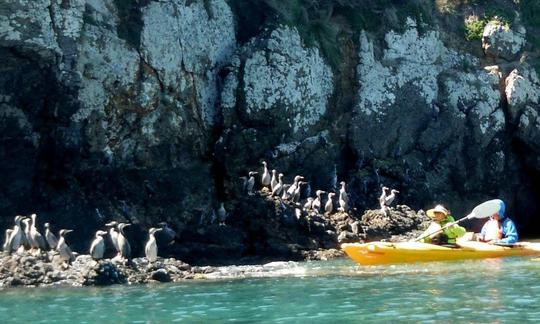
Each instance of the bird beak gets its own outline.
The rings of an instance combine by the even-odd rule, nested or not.
[[[72,230],[65,230],[65,232],[66,234],[74,231]]]

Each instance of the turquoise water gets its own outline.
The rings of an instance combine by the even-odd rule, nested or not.
[[[185,282],[178,284],[163,284],[98,288],[30,288],[8,289],[0,291],[0,323],[32,321],[61,323],[110,322],[158,323],[179,321],[187,323],[218,322],[263,322],[284,323],[305,322],[326,323],[330,322],[351,323],[376,321],[431,322],[495,322],[540,321],[540,262],[530,258],[509,258],[474,261],[448,262],[393,266],[361,267],[346,259],[333,261],[297,263],[277,263],[263,271],[248,273],[233,270],[230,279]]]

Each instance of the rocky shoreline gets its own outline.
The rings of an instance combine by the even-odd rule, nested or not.
[[[142,284],[156,282],[179,282],[189,280],[198,280],[219,279],[242,276],[254,276],[272,269],[281,264],[298,264],[292,261],[273,262],[257,265],[224,266],[220,267],[208,266],[192,266],[182,261],[171,258],[160,258],[156,261],[151,263],[145,258],[136,258],[127,263],[113,259],[94,260],[88,255],[80,255],[67,267],[59,260],[56,254],[43,252],[38,255],[25,251],[11,255],[0,255],[0,288],[13,287],[40,287],[69,286],[77,287],[86,286],[105,286],[117,284]],[[306,260],[327,260],[344,256],[343,251],[332,249],[328,250],[310,251],[306,256]]]
[[[159,258],[154,262],[150,262],[144,257],[127,260],[117,258],[94,260],[88,255],[78,255],[75,260],[68,265],[62,261],[56,251],[40,252],[26,250],[0,256],[0,287],[13,287],[17,286],[36,287],[65,286],[104,286],[116,284],[141,284],[155,282],[179,282],[187,280],[197,280],[220,279],[235,277],[258,276],[274,269],[276,265],[297,266],[297,261],[328,260],[344,256],[344,252],[335,248],[344,242],[358,242],[379,240],[386,241],[402,241],[416,236],[425,226],[429,220],[423,211],[416,212],[404,204],[384,210],[368,210],[360,217],[352,216],[354,211],[350,214],[342,212],[326,215],[315,213],[303,214],[300,220],[284,211],[276,214],[278,220],[295,220],[287,225],[299,227],[296,231],[289,232],[297,235],[296,240],[304,239],[300,233],[309,233],[308,238],[320,241],[313,243],[314,248],[310,249],[309,244],[305,246],[297,246],[293,243],[288,244],[291,251],[297,248],[295,256],[288,258],[284,257],[239,259],[237,263],[252,263],[248,265],[211,266],[194,266],[174,258]],[[295,260],[293,261],[275,261],[278,259]],[[321,245],[325,248],[315,248]]]

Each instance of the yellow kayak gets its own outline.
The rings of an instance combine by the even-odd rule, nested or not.
[[[372,265],[423,262],[468,259],[473,259],[494,258],[516,256],[540,256],[540,243],[535,243],[521,242],[511,247],[494,245],[490,244],[472,241],[460,242],[459,247],[449,247],[417,242],[409,242],[391,243],[387,242],[355,243],[345,243],[340,246],[348,256],[356,262],[362,265]]]

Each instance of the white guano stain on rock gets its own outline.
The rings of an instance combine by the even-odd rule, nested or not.
[[[366,115],[383,113],[385,109],[396,103],[397,97],[396,92],[405,85],[413,85],[419,90],[419,94],[429,106],[437,100],[438,90],[437,77],[445,69],[452,68],[464,60],[471,61],[470,57],[463,55],[458,55],[455,51],[449,50],[445,47],[436,31],[428,31],[423,36],[419,35],[414,20],[407,18],[407,28],[402,35],[392,31],[386,34],[385,39],[386,47],[380,60],[375,59],[373,44],[364,30],[360,36],[360,48],[359,55],[360,63],[357,68],[360,86],[358,97],[359,102],[358,109]]]
[[[204,1],[197,1],[187,5],[186,1],[174,1],[152,2],[143,9],[143,18],[144,24],[141,36],[141,53],[150,66],[156,70],[165,86],[182,92],[188,88],[196,93],[193,94],[202,110],[203,119],[207,125],[213,124],[215,115],[215,104],[218,96],[217,83],[217,70],[230,58],[236,47],[236,41],[234,27],[234,18],[231,10],[223,0],[209,1],[209,8],[205,7]]]
[[[139,66],[139,57],[137,52],[129,47],[124,40],[118,37],[116,31],[118,20],[115,12],[111,12],[100,0],[93,0],[97,5],[94,9],[96,18],[107,23],[98,27],[91,24],[85,24],[79,46],[79,55],[77,63],[77,70],[82,74],[81,88],[79,92],[79,97],[82,107],[72,116],[72,120],[77,122],[88,118],[94,111],[104,113],[105,106],[109,104],[109,101],[123,91],[127,91],[135,82]]]
[[[485,53],[497,57],[501,57],[507,59],[512,59],[522,48],[526,41],[525,37],[526,33],[526,29],[520,25],[513,27],[517,30],[513,30],[506,24],[497,20],[491,20],[484,28],[482,39],[482,47]]]
[[[324,61],[317,48],[306,48],[303,44],[297,29],[288,27],[281,27],[271,32],[266,49],[254,52],[245,62],[244,77],[244,91],[246,98],[246,113],[255,114],[263,110],[284,109],[289,120],[289,125],[295,133],[318,122],[326,110],[327,101],[333,90],[333,74],[331,69]]]
[[[537,105],[540,101],[540,81],[534,69],[525,66],[521,66],[511,72],[505,80],[505,92],[510,112],[513,118],[518,117],[526,105]]]
[[[477,73],[459,73],[453,78],[446,81],[445,85],[447,96],[447,102],[449,106],[464,113],[466,115],[473,113],[478,117],[480,130],[482,134],[486,134],[490,129],[490,133],[495,133],[503,129],[505,125],[505,120],[503,111],[499,108],[500,96],[498,89],[498,85],[499,81],[497,75],[480,71]]]

